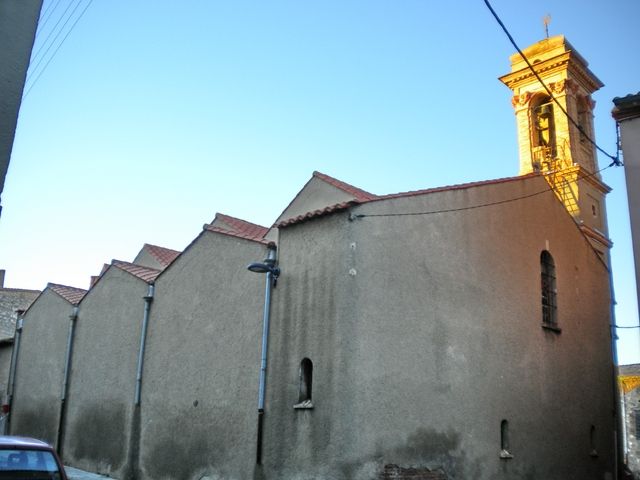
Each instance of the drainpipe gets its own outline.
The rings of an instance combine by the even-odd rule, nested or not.
[[[78,315],[78,306],[74,306],[71,315],[69,315],[69,322],[68,333],[63,380],[60,403],[61,402],[58,428],[58,432],[56,449],[59,455],[62,455],[62,445],[64,433],[64,425],[66,414],[66,405],[67,393],[69,381],[74,338],[75,326]]]
[[[146,344],[146,339],[148,327],[150,309],[154,296],[154,284],[148,284],[148,291],[147,295],[143,297],[145,303],[144,310],[141,333],[137,367],[134,404],[139,407],[141,400],[141,391],[144,356]]]
[[[18,317],[16,323],[16,328],[12,353],[10,366],[9,381],[7,396],[6,410],[7,414],[5,426],[5,434],[10,434],[12,410],[12,403],[15,386],[17,361],[19,353],[21,336],[23,325],[23,310],[18,310],[17,313]]]
[[[267,364],[268,342],[270,315],[271,291],[280,273],[279,268],[275,266],[276,262],[276,248],[275,244],[270,244],[267,257],[263,263],[256,263],[248,266],[248,270],[258,273],[266,273],[265,294],[264,310],[263,313],[262,347],[258,400],[258,419],[257,438],[256,463],[261,465],[262,451],[263,421],[264,415],[265,391]]]

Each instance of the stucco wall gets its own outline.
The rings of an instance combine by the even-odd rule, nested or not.
[[[13,340],[7,340],[0,343],[0,399],[5,399],[7,392],[9,378],[10,364],[12,354],[13,344]]]
[[[11,418],[11,434],[30,436],[55,444],[57,440],[61,395],[69,321],[69,315],[73,312],[71,304],[49,289],[45,289],[25,314],[17,362],[16,379]]]
[[[87,470],[111,475],[123,479],[129,466],[127,453],[128,449],[134,398],[137,359],[144,308],[143,298],[147,293],[147,284],[132,275],[112,266],[86,295],[80,304],[75,333],[67,402],[66,420],[64,424],[63,457],[65,463]]]
[[[156,280],[156,297],[151,311],[142,394],[141,417],[141,458],[142,478],[153,480],[214,478],[239,479],[251,478],[253,473],[257,417],[257,399],[265,276],[246,271],[246,264],[264,259],[266,252],[264,245],[211,232],[205,232]]]
[[[265,478],[378,479],[385,464],[443,470],[451,478],[493,479],[497,478],[600,479],[613,470],[612,372],[609,327],[609,292],[607,271],[565,210],[550,193],[499,206],[456,213],[423,216],[366,218],[350,221],[345,213],[289,227],[280,232],[279,258],[283,273],[275,298],[267,393]],[[524,195],[548,188],[541,177],[508,183],[372,203],[356,208],[355,213],[423,211],[460,207]],[[541,328],[540,281],[540,251],[548,249],[556,260],[560,334]],[[313,361],[313,410],[293,410],[298,394],[300,360],[306,356]],[[509,420],[511,460],[500,459],[500,422]],[[591,457],[590,426],[595,425],[597,457]]]

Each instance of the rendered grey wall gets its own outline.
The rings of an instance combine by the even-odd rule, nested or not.
[[[613,469],[612,366],[609,329],[609,288],[607,271],[565,210],[550,193],[499,206],[456,213],[422,216],[366,218],[349,222],[347,214],[339,214],[283,229],[280,233],[280,263],[283,273],[275,298],[267,393],[265,478],[379,479],[384,465],[444,470],[450,479],[551,478],[601,479]],[[365,204],[354,213],[424,211],[459,207],[525,195],[548,188],[540,177],[510,183]],[[557,271],[560,334],[541,328],[540,281],[540,251],[548,249],[554,257]],[[293,410],[297,398],[300,361],[306,356],[313,361],[313,410]],[[509,420],[511,460],[500,460],[500,421]],[[590,425],[595,425],[598,457],[590,457]]]
[[[72,305],[50,289],[46,289],[36,300],[25,314],[16,369],[16,379],[11,418],[11,434],[35,437],[55,445],[57,439],[61,393],[63,377],[69,320],[69,316],[72,312]]]
[[[7,340],[0,342],[0,398],[5,399],[6,397],[9,378],[10,365],[12,353],[13,345],[13,341]]]
[[[83,469],[122,478],[129,472],[128,453],[134,397],[137,359],[141,326],[144,309],[143,296],[147,295],[147,283],[117,268],[112,266],[86,295],[80,304],[75,334],[67,401],[66,420],[64,424],[63,458],[66,463]]]
[[[156,297],[151,312],[142,391],[141,460],[143,478],[152,480],[213,478],[248,479],[253,475],[257,418],[257,399],[265,276],[247,272],[246,264],[264,259],[266,252],[264,245],[211,232],[203,232],[156,281]]]

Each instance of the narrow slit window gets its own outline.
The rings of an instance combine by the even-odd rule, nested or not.
[[[507,459],[513,458],[513,456],[510,452],[509,426],[509,422],[505,419],[502,419],[500,426],[500,443],[501,445],[500,458]]]
[[[593,457],[597,457],[598,455],[596,445],[596,429],[595,425],[591,425],[590,430],[590,456]]]
[[[298,403],[293,407],[297,409],[306,409],[313,408],[312,399],[313,369],[313,362],[308,358],[304,358],[301,362],[300,366]]]
[[[542,313],[542,323],[544,327],[549,327],[557,329],[557,301],[556,274],[554,261],[550,253],[546,250],[541,253],[540,259],[541,271],[541,291]]]

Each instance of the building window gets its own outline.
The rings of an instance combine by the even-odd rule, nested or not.
[[[554,329],[559,331],[557,319],[557,299],[556,280],[555,265],[551,254],[546,250],[541,253],[540,259],[541,269],[541,289],[542,311],[542,323],[543,327]]]
[[[313,408],[312,399],[313,364],[309,358],[303,358],[300,365],[299,378],[299,394],[298,403],[293,407],[296,409],[309,409]]]
[[[505,459],[509,459],[514,457],[510,452],[510,448],[509,441],[510,443],[509,434],[509,424],[507,420],[503,419],[500,426],[500,441],[501,445],[500,458]]]
[[[532,102],[530,113],[531,135],[532,155],[533,169],[537,171],[551,169],[551,162],[555,157],[555,137],[554,108],[552,100],[549,96],[540,95]]]
[[[590,456],[593,457],[597,457],[598,453],[596,447],[596,429],[595,425],[591,425],[590,430]]]

